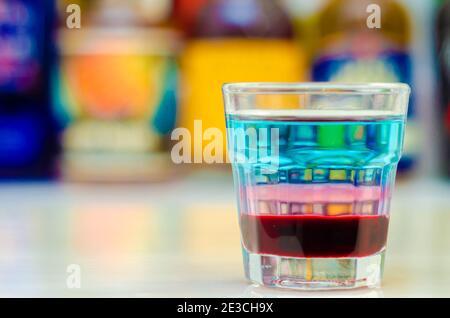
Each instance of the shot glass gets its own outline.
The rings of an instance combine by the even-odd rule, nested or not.
[[[408,85],[399,83],[367,83],[349,84],[327,83],[231,83],[223,86],[227,128],[228,157],[232,165],[237,200],[245,273],[248,280],[260,285],[301,289],[335,289],[379,286],[382,278],[389,219],[389,208],[398,162],[401,155],[410,89]]]

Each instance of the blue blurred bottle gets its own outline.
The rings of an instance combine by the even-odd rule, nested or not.
[[[398,1],[390,0],[330,0],[317,16],[316,36],[317,46],[313,61],[311,77],[315,81],[364,82],[401,82],[412,84],[413,67],[410,54],[411,30],[411,17],[405,6]],[[414,93],[409,103],[408,114],[408,121],[405,132],[405,139],[402,157],[398,165],[398,176],[410,175],[416,170],[420,156],[420,139],[421,133],[415,108]],[[380,23],[379,28],[368,25],[375,6],[380,9]],[[332,135],[338,133],[333,131]]]
[[[440,111],[440,117],[438,122],[439,132],[442,137],[441,144],[442,158],[441,162],[443,174],[450,179],[450,1],[446,1],[438,1],[439,9],[437,14],[436,29],[436,37],[437,51],[439,66],[439,77],[440,99],[441,104]]]
[[[53,47],[53,36],[52,32],[55,13],[54,0],[9,0],[0,2],[0,179],[19,178],[47,178],[53,174],[53,160],[57,148],[55,126],[52,120],[49,101],[49,67],[54,54]]]

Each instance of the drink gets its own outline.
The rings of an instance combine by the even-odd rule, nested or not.
[[[262,88],[252,83],[246,91],[246,84],[236,84],[236,92],[225,94],[228,140],[238,200],[241,235],[247,278],[263,285],[299,288],[329,288],[373,286],[380,282],[388,229],[390,200],[396,170],[401,154],[405,124],[405,117],[401,110],[385,97],[371,91],[368,85],[300,84],[296,85],[268,84]],[[274,99],[276,94],[281,106],[289,106],[285,109],[266,109],[267,102]],[[354,87],[361,87],[361,91],[353,94]],[[377,109],[370,103],[378,99]],[[245,109],[239,109],[239,105],[244,105]],[[319,90],[323,86],[325,92]]]
[[[388,220],[386,211],[379,217],[378,209],[386,205],[381,194],[382,177],[394,169],[399,157],[404,124],[401,116],[371,118],[369,113],[365,119],[349,120],[334,118],[314,118],[314,112],[297,112],[293,111],[288,119],[267,113],[264,117],[229,116],[230,129],[247,129],[251,127],[268,130],[276,128],[279,132],[279,167],[275,173],[268,163],[255,164],[245,163],[236,167],[238,174],[245,178],[246,171],[252,170],[252,178],[263,180],[278,179],[279,184],[275,186],[269,182],[259,182],[254,186],[243,189],[241,205],[245,210],[241,217],[244,247],[262,254],[272,254],[276,252],[286,256],[301,257],[349,257],[366,256],[382,250],[386,241]],[[328,130],[339,131],[335,138],[323,140],[322,134]],[[235,150],[244,154],[250,151],[251,145],[247,144],[244,148]],[[271,140],[258,140],[260,144]]]

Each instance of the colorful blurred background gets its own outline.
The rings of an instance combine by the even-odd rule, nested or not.
[[[263,296],[266,291],[247,286],[243,280],[240,258],[239,236],[230,169],[227,164],[174,164],[171,159],[171,132],[179,126],[198,134],[193,120],[202,120],[201,133],[210,126],[225,130],[221,85],[226,82],[266,81],[277,82],[319,81],[364,82],[406,82],[412,89],[403,158],[400,163],[393,205],[385,288],[381,291],[361,296],[398,295],[450,295],[450,36],[450,1],[392,0],[0,0],[0,251],[0,295],[111,295],[176,296]],[[78,263],[83,270],[83,288],[73,290],[66,286],[66,266]],[[367,28],[369,4],[378,4],[381,9],[381,28]],[[207,141],[191,146],[190,157],[201,156]]]

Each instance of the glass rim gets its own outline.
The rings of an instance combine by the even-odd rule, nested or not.
[[[238,82],[234,83],[226,83],[221,86],[224,94],[284,94],[299,94],[322,95],[332,94],[353,95],[367,95],[382,94],[386,95],[393,94],[409,94],[411,90],[410,86],[404,83],[362,82],[357,82],[351,83],[341,82]]]

